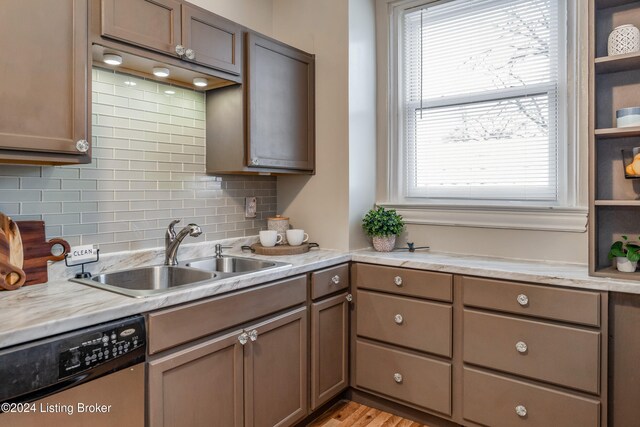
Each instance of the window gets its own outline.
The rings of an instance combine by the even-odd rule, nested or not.
[[[398,125],[398,183],[404,203],[477,206],[554,207],[572,206],[575,149],[568,137],[567,120],[567,43],[566,4],[561,0],[453,0],[426,4],[402,9],[398,16],[397,87]]]

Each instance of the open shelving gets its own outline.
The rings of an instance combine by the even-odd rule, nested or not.
[[[640,52],[607,57],[607,39],[612,30],[619,25],[630,24],[640,27],[640,1],[620,0],[589,0],[589,54],[590,68],[589,88],[590,126],[589,149],[589,192],[590,196],[589,217],[589,269],[591,275],[629,280],[640,281],[640,271],[633,273],[619,273],[607,257],[611,244],[622,235],[629,235],[632,239],[640,235],[640,180],[625,179],[621,150],[640,146],[640,126],[621,128],[616,128],[615,114],[618,109],[640,105]]]

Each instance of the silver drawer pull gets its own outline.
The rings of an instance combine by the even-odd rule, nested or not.
[[[257,330],[253,329],[255,330],[250,331],[248,335],[251,341],[254,342],[258,339],[258,334]]]
[[[398,287],[402,286],[403,282],[402,278],[399,276],[395,276],[394,281],[395,285],[400,286]]]
[[[518,341],[515,346],[517,351],[520,353],[524,353],[527,352],[528,348],[528,347],[526,343],[522,341]]]
[[[515,410],[516,414],[520,417],[526,417],[527,413],[527,410],[525,406],[521,405],[517,405],[515,408]]]
[[[524,294],[519,294],[517,297],[517,301],[520,306],[527,306],[529,302],[528,296]]]
[[[340,282],[340,276],[336,275],[332,277],[331,280],[334,284],[339,284]]]
[[[353,300],[353,295],[351,294],[349,294],[345,297],[348,302],[352,302]]]
[[[395,382],[399,384],[403,382],[403,378],[402,374],[398,373],[394,373],[393,377]]]
[[[394,320],[396,324],[401,325],[403,322],[403,316],[401,314],[397,314],[394,316]]]

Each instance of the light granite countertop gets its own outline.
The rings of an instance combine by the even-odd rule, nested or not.
[[[518,260],[438,253],[429,251],[381,253],[370,250],[347,252],[322,249],[314,249],[307,254],[281,257],[265,257],[242,252],[240,246],[255,242],[255,237],[228,241],[185,244],[180,250],[180,259],[184,260],[213,256],[215,243],[234,246],[224,254],[280,261],[291,265],[219,280],[206,284],[174,290],[163,294],[142,298],[134,298],[68,281],[75,271],[67,268],[61,262],[49,266],[50,281],[46,284],[29,286],[15,291],[0,293],[0,348],[127,316],[221,294],[350,261],[478,276],[584,289],[611,291],[640,294],[640,283],[589,276],[586,265]],[[163,264],[163,249],[149,250],[105,255],[88,269],[95,274],[106,271],[122,270],[141,266]]]

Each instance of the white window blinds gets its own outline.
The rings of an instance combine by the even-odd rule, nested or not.
[[[559,0],[452,0],[405,11],[403,18],[401,63],[404,80],[403,95],[405,196],[410,197],[493,201],[555,202],[559,196],[559,138],[560,60],[559,35],[560,31]]]

